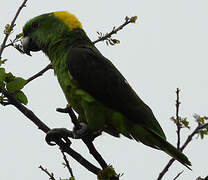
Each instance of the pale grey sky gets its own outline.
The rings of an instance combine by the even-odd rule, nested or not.
[[[67,0],[51,1],[29,0],[26,8],[24,8],[16,23],[14,35],[20,32],[22,27],[26,21],[35,16],[43,13],[60,10],[66,10],[76,15],[81,21],[86,32],[93,41],[97,38],[96,31],[107,32],[111,30],[113,26],[120,25],[126,16],[138,15],[138,20],[136,24],[127,26],[124,30],[115,36],[122,43],[114,47],[109,47],[102,43],[96,44],[100,51],[116,65],[142,99],[150,106],[166,134],[168,141],[175,145],[176,141],[175,127],[169,118],[175,114],[175,90],[178,86],[181,90],[181,103],[180,115],[188,118],[193,128],[185,131],[182,135],[187,136],[193,129],[196,125],[192,117],[194,113],[207,116],[208,99],[207,101],[208,83],[207,71],[208,63],[208,21],[208,2],[204,0],[157,0],[140,0],[122,1],[116,0],[84,1],[80,0],[72,1]],[[57,147],[50,147],[44,142],[45,135],[40,131],[27,119],[13,107],[0,107],[1,127],[0,135],[1,139],[0,160],[0,179],[28,179],[32,180],[49,178],[37,168],[40,164],[50,170],[58,177],[67,178],[69,173],[62,166],[62,158]],[[158,175],[170,158],[167,154],[150,148],[142,144],[123,138],[117,139],[104,134],[94,142],[98,149],[108,163],[113,165],[118,173],[125,173],[121,179],[156,179]],[[65,107],[66,101],[62,92],[51,70],[42,77],[26,86],[24,90],[29,100],[28,107],[46,123],[51,127],[66,127],[71,128],[67,115],[59,114],[54,110],[58,107]],[[183,169],[184,173],[177,179],[195,179],[199,176],[208,176],[207,159],[207,137],[203,140],[195,139],[184,151],[193,164],[193,172],[188,170],[176,161],[163,179],[172,179]],[[9,48],[4,51],[3,58],[9,59],[6,65],[7,71],[14,72],[16,76],[29,77],[46,66],[49,62],[46,56],[39,52],[30,57],[20,54],[14,48]],[[1,4],[0,32],[4,29],[5,24],[9,23],[13,17],[22,0],[3,0]],[[83,179],[88,180],[96,179],[94,175],[90,173],[69,157],[70,162],[77,180]],[[73,143],[73,147],[88,159],[94,162],[84,145],[77,139]],[[0,41],[4,38],[0,33]]]

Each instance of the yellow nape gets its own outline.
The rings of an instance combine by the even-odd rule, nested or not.
[[[72,14],[66,11],[56,11],[58,12],[53,12],[54,16],[61,20],[63,22],[64,22],[65,25],[71,30],[78,28],[82,28],[82,26],[80,22],[75,16],[75,15]]]

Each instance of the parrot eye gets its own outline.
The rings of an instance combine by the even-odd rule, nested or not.
[[[37,22],[33,22],[31,25],[32,30],[33,29],[37,29],[39,27],[39,23]]]

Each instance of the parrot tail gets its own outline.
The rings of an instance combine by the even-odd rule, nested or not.
[[[163,145],[158,149],[162,150],[178,161],[189,169],[192,170],[189,166],[191,166],[191,163],[187,157],[179,150],[175,148],[175,147],[165,140],[161,138],[161,140],[164,142],[162,143]]]
[[[134,126],[134,131],[131,131],[134,133],[131,133],[133,138],[136,140],[141,142],[147,145],[156,149],[161,150],[165,152],[176,160],[178,161],[189,169],[192,170],[189,166],[191,166],[191,162],[188,159],[183,153],[168,142],[167,141],[164,137],[157,133],[151,130],[146,128],[142,128],[141,126]]]

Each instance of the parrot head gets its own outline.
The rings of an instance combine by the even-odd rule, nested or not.
[[[58,12],[54,12],[41,15],[33,18],[26,23],[23,28],[23,37],[22,41],[23,51],[27,54],[31,56],[30,51],[35,51],[46,50],[49,46],[53,46],[57,43],[58,43],[62,40],[66,39],[66,37],[70,36],[70,32],[71,32],[77,29],[82,29],[82,26],[78,19],[72,14],[69,13],[65,11],[56,11]]]

